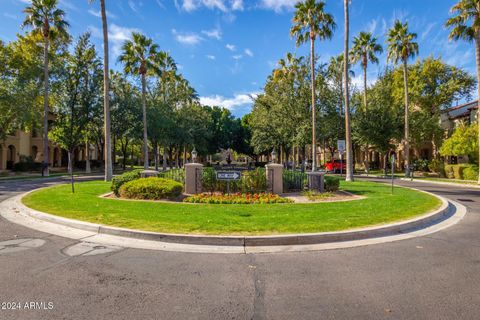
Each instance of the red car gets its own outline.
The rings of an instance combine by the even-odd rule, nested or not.
[[[331,161],[326,163],[325,166],[325,170],[328,172],[339,173],[343,171],[344,173],[346,170],[346,165],[345,161],[337,160],[331,160]]]

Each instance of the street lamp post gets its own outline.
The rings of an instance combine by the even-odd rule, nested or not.
[[[195,146],[191,153],[192,157],[192,162],[195,163],[196,163],[198,153],[197,152],[195,148]]]
[[[272,159],[272,163],[276,163],[276,158],[277,154],[274,148],[271,154]]]

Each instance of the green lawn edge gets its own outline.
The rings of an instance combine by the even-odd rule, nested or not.
[[[432,195],[406,188],[396,187],[393,196],[389,185],[371,182],[341,182],[341,188],[346,191],[367,197],[365,199],[345,202],[301,204],[268,204],[252,205],[186,204],[119,200],[98,197],[110,191],[110,184],[102,181],[91,181],[76,183],[76,193],[72,194],[69,184],[64,184],[33,191],[22,198],[23,204],[33,209],[62,217],[110,226],[155,232],[212,235],[268,235],[298,233],[310,233],[334,231],[340,231],[401,221],[425,214],[439,208],[442,202]]]

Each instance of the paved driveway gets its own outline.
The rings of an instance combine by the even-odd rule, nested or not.
[[[129,249],[124,249],[91,256],[70,256],[64,253],[78,242],[24,228],[0,218],[0,307],[21,306],[20,310],[0,310],[0,319],[290,319],[480,319],[480,189],[402,182],[458,201],[469,207],[467,216],[458,224],[446,230],[427,236],[404,241],[358,248],[312,252],[273,254],[237,255],[177,253]],[[0,200],[44,184],[40,181],[28,182],[0,183]],[[8,248],[11,252],[1,253]]]

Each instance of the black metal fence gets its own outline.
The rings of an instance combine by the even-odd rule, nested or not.
[[[174,180],[179,182],[183,184],[185,184],[185,169],[171,169],[166,171],[158,173],[158,177],[168,179]]]
[[[265,170],[264,168],[258,168],[254,170],[247,170],[241,171],[241,178],[237,180],[226,181],[217,179],[217,173],[215,169],[210,167],[203,168],[202,181],[202,188],[203,192],[221,192],[225,193],[229,192],[236,193],[234,192],[252,193],[265,192],[267,189],[267,182]]]
[[[308,178],[306,172],[288,170],[284,170],[283,173],[283,182],[284,190],[285,192],[294,191],[302,191],[307,187],[308,183]]]

